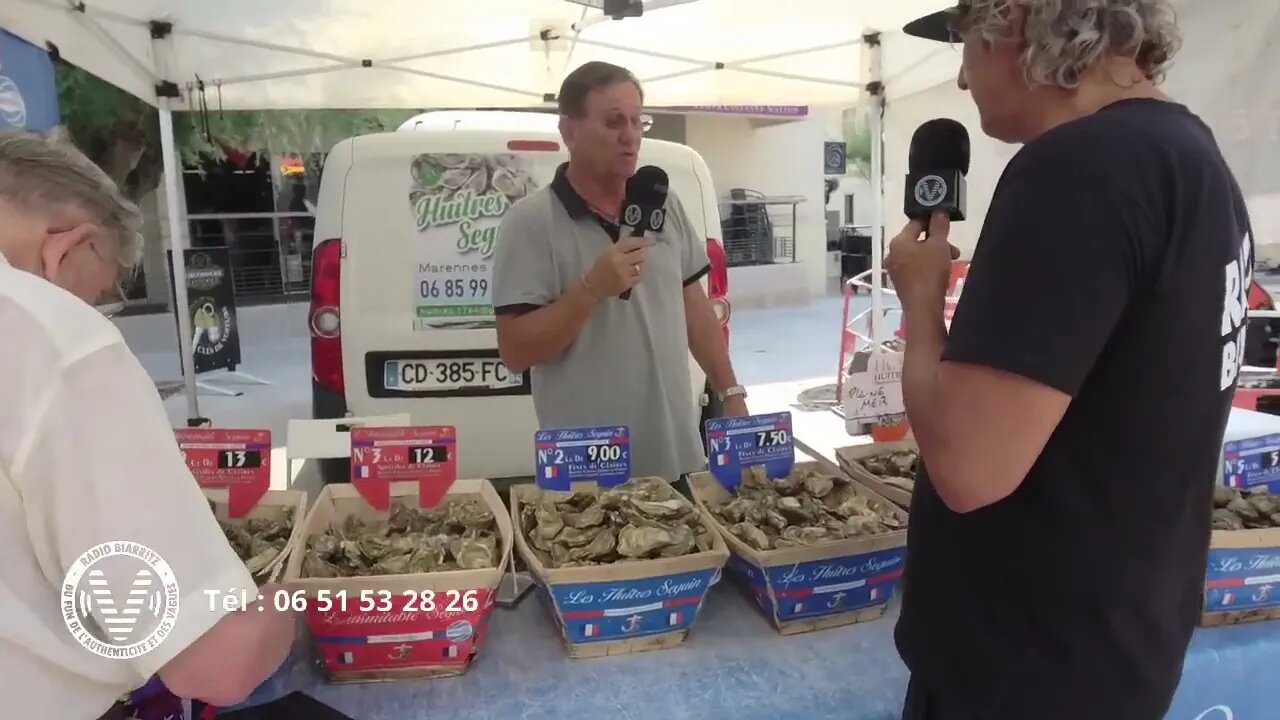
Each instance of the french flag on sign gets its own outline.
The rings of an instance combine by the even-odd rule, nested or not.
[[[589,623],[586,623],[583,628],[583,633],[584,637],[596,637],[599,633],[598,625]]]
[[[341,664],[348,665],[354,663],[354,652],[343,652],[338,655],[337,660]]]
[[[366,479],[371,477],[371,467],[366,465],[360,465],[356,467],[356,477],[362,479]]]
[[[559,468],[555,466],[548,466],[544,468],[544,478],[548,479],[552,479],[558,476],[558,472]]]
[[[669,626],[675,626],[679,625],[682,621],[682,613],[677,612],[673,612],[669,614]]]
[[[443,652],[443,656],[447,658],[458,658],[458,646],[454,645],[449,645],[444,648]]]
[[[716,454],[716,464],[722,466],[729,464],[729,458],[728,454],[724,453]]]

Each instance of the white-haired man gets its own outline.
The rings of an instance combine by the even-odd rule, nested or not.
[[[909,226],[892,241],[886,264],[905,312],[904,401],[925,465],[912,504],[902,611],[896,630],[897,647],[912,673],[903,717],[1003,720],[1160,720],[1169,709],[1199,611],[1210,530],[1211,493],[1237,373],[1253,254],[1246,205],[1210,131],[1194,114],[1156,89],[1180,41],[1167,0],[975,0],[906,26],[908,34],[964,44],[959,86],[972,94],[986,135],[1022,145],[996,186],[949,335],[942,316],[950,259],[947,219]]]
[[[283,662],[296,634],[292,613],[226,611],[224,601],[244,593],[254,599],[259,590],[228,544],[181,457],[153,382],[127,347],[115,326],[91,305],[105,300],[118,301],[118,277],[138,260],[140,217],[105,174],[72,147],[30,134],[0,133],[0,338],[0,555],[0,700],[8,717],[92,720],[110,711],[117,699],[157,674],[175,694],[227,706],[241,701]],[[147,547],[172,569],[178,597],[177,617],[155,647],[111,658],[110,641],[119,636],[94,629],[102,655],[89,650],[68,627],[62,597],[64,579],[82,554],[104,543],[131,543]],[[125,601],[137,568],[105,562],[97,563],[107,590]],[[94,601],[89,625],[111,629],[111,606]]]

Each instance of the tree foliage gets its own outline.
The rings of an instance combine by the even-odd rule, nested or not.
[[[55,65],[57,89],[63,127],[73,142],[115,180],[131,199],[141,199],[157,187],[163,169],[158,114],[153,106],[81,69],[57,58]],[[215,97],[205,99],[213,107],[192,112],[175,112],[173,118],[175,141],[182,162],[198,166],[201,157],[223,158],[228,150],[247,154],[257,152],[299,154],[328,151],[335,143],[349,136],[392,130],[418,111],[412,110],[382,110],[219,111]]]

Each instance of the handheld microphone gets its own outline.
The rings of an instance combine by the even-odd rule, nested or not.
[[[965,177],[969,168],[970,156],[970,143],[966,128],[955,119],[937,118],[924,123],[915,131],[910,142],[905,199],[905,214],[911,219],[928,221],[933,214],[940,211],[947,212],[952,221],[965,220]]]
[[[631,228],[627,234],[633,237],[643,236],[647,232],[660,233],[665,225],[665,207],[669,191],[669,182],[667,172],[651,164],[639,168],[627,182],[622,211],[620,218],[622,226]],[[622,293],[620,297],[625,300],[631,296],[631,288]]]

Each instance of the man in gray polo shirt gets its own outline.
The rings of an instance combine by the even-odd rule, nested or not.
[[[547,429],[621,424],[630,427],[632,475],[656,475],[674,482],[706,465],[706,455],[700,440],[688,359],[691,351],[730,415],[746,415],[745,392],[735,378],[719,323],[700,281],[710,268],[704,239],[696,234],[677,196],[669,194],[664,231],[641,238],[620,237],[619,216],[627,180],[634,173],[643,130],[643,95],[637,79],[623,67],[590,61],[567,76],[559,93],[560,126],[571,160],[560,167],[550,185],[528,195],[509,209],[502,221],[494,259],[493,294],[501,359],[514,371],[531,369],[533,396],[540,427]],[[630,299],[619,297],[630,288]]]

